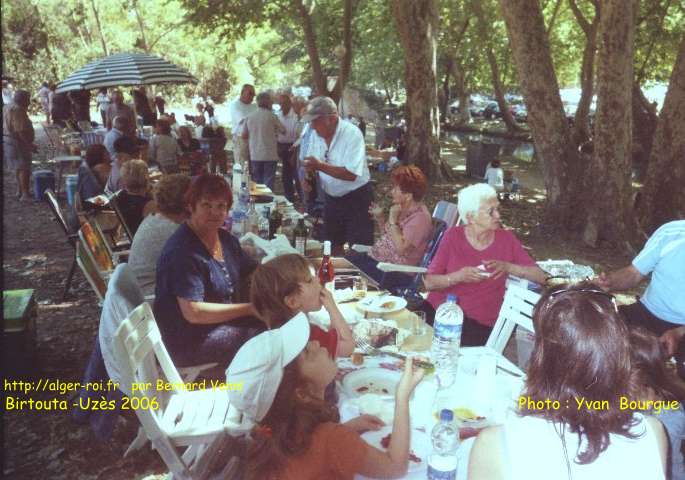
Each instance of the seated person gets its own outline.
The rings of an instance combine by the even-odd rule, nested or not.
[[[87,208],[91,204],[83,201],[104,193],[104,189],[111,170],[111,158],[106,148],[101,144],[94,144],[89,146],[86,151],[85,158],[78,170],[77,188],[83,207]]]
[[[415,266],[419,264],[433,233],[431,216],[423,200],[427,187],[426,177],[418,167],[412,165],[398,167],[391,175],[392,188],[391,193],[393,203],[386,222],[382,209],[373,204],[369,210],[382,234],[369,253],[351,253],[346,258],[353,263],[377,282],[384,280],[383,287],[388,288],[407,284],[410,279],[408,275],[400,273],[386,274],[375,267],[380,262],[384,262]]]
[[[117,204],[125,222],[134,236],[144,217],[155,211],[155,204],[148,192],[148,168],[146,163],[141,160],[134,159],[125,163],[121,168],[121,178],[123,186],[123,190],[117,195]]]
[[[492,187],[499,193],[504,189],[504,173],[500,165],[499,160],[493,160],[489,165],[486,170],[484,178],[485,182]]]
[[[321,286],[318,279],[312,275],[309,262],[302,256],[295,254],[287,254],[275,258],[257,267],[252,279],[251,300],[258,315],[270,329],[279,328],[289,319],[301,312],[307,313],[319,311],[323,305],[330,317],[331,327],[327,332],[315,325],[310,326],[311,333],[310,339],[315,340],[328,349],[331,356],[347,357],[354,351],[355,345],[351,330],[337,306],[330,291]]]
[[[110,174],[107,181],[106,190],[111,193],[115,193],[123,187],[121,180],[121,175],[120,170],[124,164],[130,160],[138,157],[140,152],[136,141],[127,136],[123,136],[116,139],[113,144],[114,156],[111,166]]]
[[[633,304],[621,306],[620,311],[631,326],[640,326],[660,336],[674,351],[675,339],[685,333],[685,296],[682,289],[685,284],[685,220],[676,220],[663,225],[654,232],[641,251],[633,260],[632,264],[608,274],[602,273],[597,280],[599,285],[606,290],[618,291],[636,287],[651,273],[651,280],[643,296]]]
[[[226,372],[227,381],[240,384],[242,388],[228,390],[229,400],[250,422],[259,422],[253,429],[246,456],[245,479],[250,480],[278,478],[282,480],[319,479],[352,479],[356,473],[372,478],[401,478],[408,471],[410,435],[408,398],[423,376],[423,370],[414,367],[412,357],[407,358],[395,395],[395,410],[392,434],[387,451],[367,444],[360,436],[362,432],[381,429],[382,421],[376,417],[364,414],[341,425],[337,407],[324,399],[324,391],[337,375],[336,361],[325,347],[310,339],[309,325],[305,316],[300,314],[279,328],[261,334],[247,342],[240,350]]]
[[[444,302],[448,294],[455,294],[464,313],[464,319],[461,344],[468,346],[484,346],[497,319],[503,301],[506,278],[510,274],[541,284],[545,283],[545,274],[535,263],[512,232],[501,227],[497,192],[487,184],[479,183],[461,189],[458,194],[458,211],[466,225],[456,226],[446,231],[424,278],[425,287],[430,292],[424,305],[430,324],[434,315],[434,309]]]
[[[510,414],[503,425],[488,428],[479,433],[471,451],[468,468],[468,480],[529,479],[598,479],[613,478],[625,480],[665,479],[667,442],[663,426],[656,419],[620,406],[620,397],[631,398],[630,383],[631,370],[629,333],[626,325],[617,311],[612,297],[590,284],[571,286],[558,286],[544,295],[534,309],[533,319],[536,335],[524,390],[519,398],[518,414]],[[559,402],[561,408],[534,408],[533,404],[542,404],[549,401]],[[600,405],[607,401],[606,407],[600,409],[577,405],[579,401]]]
[[[198,166],[203,164],[203,155],[201,146],[198,140],[192,137],[192,133],[189,127],[183,126],[179,128],[179,136],[177,141],[180,149],[181,155],[179,158],[179,164],[191,169],[191,175],[197,173],[199,169]]]
[[[162,118],[156,121],[156,133],[150,141],[148,149],[148,159],[151,163],[155,163],[159,165],[162,172],[166,174],[178,173],[178,160],[177,158],[180,153],[180,149],[177,141],[171,136],[171,128],[168,122]]]
[[[254,317],[255,313],[252,304],[241,301],[241,288],[247,283],[257,264],[241,248],[237,240],[221,228],[232,203],[232,193],[226,181],[221,176],[205,174],[193,181],[186,195],[186,207],[190,212],[190,218],[178,228],[165,244],[157,264],[154,312],[165,345],[175,364],[179,367],[216,362],[225,368],[239,349],[248,339],[265,330],[265,325]]]
[[[163,175],[159,181],[154,187],[154,196],[157,212],[145,217],[134,236],[129,255],[128,263],[136,276],[140,287],[145,296],[154,295],[155,287],[157,261],[167,240],[188,217],[185,201],[185,195],[190,185],[190,177],[179,174]]]

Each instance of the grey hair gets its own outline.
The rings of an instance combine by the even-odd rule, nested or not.
[[[491,198],[497,198],[497,194],[494,188],[485,183],[478,183],[461,189],[458,193],[458,211],[460,216],[465,223],[469,223],[468,218],[469,214],[477,214],[482,202]]]
[[[271,94],[269,92],[263,91],[265,92],[261,92],[257,95],[256,100],[258,107],[263,108],[270,109],[273,103]]]

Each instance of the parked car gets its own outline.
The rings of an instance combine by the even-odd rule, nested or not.
[[[483,111],[483,115],[485,119],[490,120],[496,118],[501,118],[501,113],[497,102],[489,102]]]

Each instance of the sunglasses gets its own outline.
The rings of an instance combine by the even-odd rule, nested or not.
[[[550,300],[563,294],[571,292],[582,293],[586,293],[600,295],[610,300],[613,306],[615,312],[618,313],[618,307],[614,296],[600,289],[594,288],[587,288],[577,289],[565,288],[556,291],[552,293],[548,297]]]

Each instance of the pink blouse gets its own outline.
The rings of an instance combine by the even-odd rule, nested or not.
[[[398,219],[398,223],[402,236],[411,246],[401,254],[392,239],[390,231],[390,225],[386,223],[383,234],[370,251],[370,256],[377,261],[408,265],[418,265],[422,258],[432,234],[432,222],[430,214],[424,204],[420,204],[415,208],[406,212],[401,212]]]

